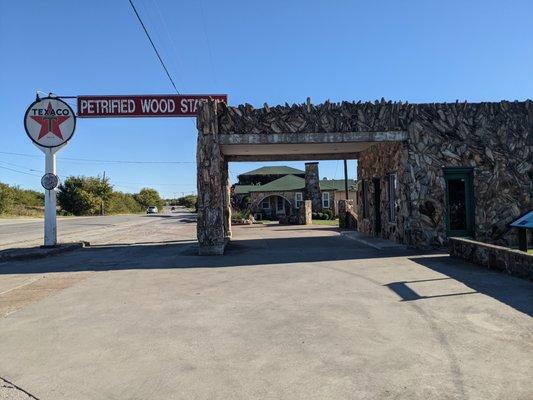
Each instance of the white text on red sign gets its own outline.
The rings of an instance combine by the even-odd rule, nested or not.
[[[198,102],[211,99],[227,103],[227,95],[141,95],[139,96],[78,96],[78,117],[119,117],[182,116],[195,116],[197,112]]]

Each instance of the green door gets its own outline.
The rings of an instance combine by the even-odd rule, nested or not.
[[[458,236],[474,236],[474,209],[473,186],[473,168],[444,168],[444,176],[446,184],[446,224],[447,234],[449,237]]]

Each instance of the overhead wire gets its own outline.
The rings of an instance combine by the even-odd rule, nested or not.
[[[128,0],[143,29],[152,46],[152,47],[158,58],[168,77],[177,94],[180,94],[170,74],[153,41],[148,31],[137,10],[132,0]]]
[[[193,164],[197,162],[193,161],[148,161],[112,160],[90,159],[66,157],[57,157],[61,160],[80,162],[105,163],[128,164]],[[158,59],[173,87],[177,94],[180,94],[173,79],[154,42],[146,26],[132,0],[129,0],[130,5],[143,29]],[[32,172],[40,172],[36,170],[4,161],[0,161],[3,164],[15,166],[26,169],[31,172],[26,172],[0,165],[0,168],[23,174],[35,176],[40,176]],[[178,53],[160,9],[156,1],[152,0],[154,4],[167,36],[177,55]],[[35,158],[40,156],[37,155],[0,151],[0,154],[13,155],[18,156]],[[212,71],[214,71],[211,52],[205,24],[203,22],[204,33],[206,37]],[[176,186],[185,186],[178,183],[169,184],[157,183],[150,183],[153,185]],[[132,182],[128,182],[129,184],[142,185],[142,183]],[[177,71],[178,69],[171,57],[172,63]],[[128,187],[117,182],[117,186]],[[201,12],[203,18],[203,7],[201,4]],[[156,35],[158,35],[157,29],[153,23],[156,30]],[[184,185],[189,187],[194,185]],[[69,99],[73,96],[67,96]],[[149,13],[145,13],[147,14],[149,18]]]
[[[25,166],[24,166],[17,164],[12,163],[1,160],[0,159],[0,163],[8,165],[14,167],[26,169],[33,172],[41,172],[38,170],[32,169]]]
[[[213,78],[215,85],[219,86],[218,85],[218,81],[217,77],[216,70],[214,66],[211,48],[206,26],[204,9],[202,0],[199,0],[199,1],[201,16],[203,31],[205,36],[207,48],[208,50],[208,56]]]
[[[19,164],[10,163],[5,161],[0,160],[0,164],[5,164],[0,166],[0,167],[11,171],[25,174],[35,176],[40,176],[41,171],[23,166]],[[117,184],[120,186],[132,185],[147,186],[151,185],[158,186],[168,186],[191,187],[196,187],[196,184],[169,183],[149,182],[151,183],[141,182],[133,182],[115,181],[111,181],[113,185]],[[26,170],[31,172],[21,171],[17,169],[4,166],[7,165],[19,168]],[[65,175],[71,176],[82,175],[84,174],[65,173]],[[31,173],[33,172],[39,173],[40,174]]]
[[[162,12],[156,0],[151,0],[154,5],[157,12],[157,15],[165,32],[167,38],[172,48],[170,52],[175,57],[170,57],[171,62],[175,70],[178,72],[177,77],[181,85],[182,89],[186,86],[181,78],[182,73],[184,70],[181,58],[178,51],[174,41],[172,38],[171,34]],[[157,30],[157,25],[154,25],[156,28]],[[173,59],[176,58],[177,62]]]
[[[34,176],[41,176],[33,173],[32,173],[21,171],[11,168],[3,166],[0,165],[0,168],[7,170],[8,170],[19,173]]]
[[[113,160],[91,159],[80,158],[64,157],[57,157],[61,160],[72,161],[86,162],[101,163],[106,163],[129,164],[195,164],[197,161],[161,161],[143,160],[139,161],[127,160]],[[37,158],[40,157],[39,155],[20,153],[0,151],[0,154],[13,155],[25,157]]]

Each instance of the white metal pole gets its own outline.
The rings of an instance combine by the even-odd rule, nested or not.
[[[45,190],[45,210],[44,233],[44,246],[57,246],[57,232],[56,209],[56,190]],[[45,173],[49,173],[56,174],[55,149],[49,148],[45,152]]]

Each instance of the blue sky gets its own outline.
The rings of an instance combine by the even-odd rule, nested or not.
[[[415,102],[522,100],[533,97],[533,1],[326,1],[203,1],[134,0],[181,93],[228,93],[231,105],[247,102],[254,105],[302,102],[309,96],[313,102],[386,99]],[[40,176],[44,167],[44,158],[25,135],[22,120],[26,108],[34,99],[36,89],[61,95],[172,93],[172,88],[131,9],[127,0],[97,0],[88,2],[52,0],[0,1],[0,153],[0,181],[40,190]],[[148,118],[144,119],[79,119],[73,141],[57,155],[59,176],[107,174],[118,190],[134,192],[145,186],[155,187],[165,196],[195,192],[195,120],[190,118]],[[62,159],[174,161],[183,163],[163,165],[110,163]],[[320,162],[321,176],[342,178],[342,162]],[[231,178],[260,164],[232,163]],[[271,163],[303,167],[303,162],[291,163]],[[349,175],[355,176],[355,164],[352,160]]]

